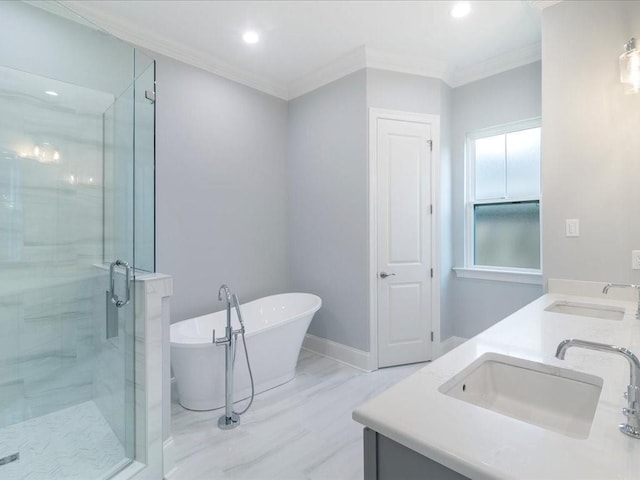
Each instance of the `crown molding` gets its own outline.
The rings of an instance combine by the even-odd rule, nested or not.
[[[39,0],[22,0],[22,2],[45,11],[52,14],[83,25],[94,30],[103,31],[100,27],[66,6],[63,2],[54,2]]]
[[[455,70],[452,80],[449,85],[454,88],[500,73],[541,60],[541,43],[536,43],[492,58],[469,67]]]
[[[392,54],[367,48],[367,67],[372,68],[376,68],[410,74],[441,79],[446,83],[450,83],[453,72],[448,62],[430,59],[420,58],[415,56]]]
[[[364,68],[373,68],[441,79],[447,83],[451,82],[452,72],[447,62],[425,59],[413,56],[392,54],[362,46],[333,61],[321,68],[291,83],[289,87],[289,99],[293,99],[330,83],[349,74]]]
[[[362,46],[338,58],[324,66],[288,84],[258,75],[236,67],[225,61],[202,53],[197,50],[167,39],[122,18],[110,15],[100,11],[84,2],[80,3],[73,0],[59,0],[58,3],[109,33],[131,44],[188,64],[279,98],[285,100],[291,100],[364,68],[374,68],[440,79],[453,88],[540,60],[541,56],[541,47],[539,43],[500,55],[466,68],[455,69],[447,62],[406,55],[391,54]],[[531,3],[544,8],[560,2],[551,0],[531,0]]]
[[[532,5],[540,10],[544,10],[544,9],[552,6],[562,2],[564,0],[529,0],[529,1]]]
[[[72,0],[60,0],[59,3],[113,35],[129,43],[183,62],[282,99],[288,100],[288,87],[281,83],[246,71],[238,68],[221,59],[202,54],[196,50],[179,43],[171,41],[137,25],[120,18],[107,14],[85,4],[79,4]]]

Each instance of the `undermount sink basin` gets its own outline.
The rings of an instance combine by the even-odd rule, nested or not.
[[[584,303],[580,303],[564,301],[556,301],[544,310],[545,311],[596,318],[614,320],[620,320],[624,317],[625,310],[624,308],[607,305],[603,305]]]
[[[438,388],[441,393],[472,404],[534,425],[575,438],[587,438],[589,434],[604,381],[599,377],[570,370],[495,353],[486,353]]]

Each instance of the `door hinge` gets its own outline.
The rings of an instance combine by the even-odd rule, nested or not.
[[[431,268],[430,271],[430,277],[433,278],[434,274],[433,268]]]
[[[433,205],[431,204],[429,208],[430,212],[430,214],[433,214]]]
[[[434,333],[435,332],[431,331],[431,342],[435,341],[434,340]]]
[[[430,138],[428,141],[427,139],[427,142],[429,146],[430,151],[434,150],[433,149],[433,142]]]

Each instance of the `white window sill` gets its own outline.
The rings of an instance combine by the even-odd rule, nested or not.
[[[537,271],[532,271],[512,269],[502,269],[475,267],[453,267],[457,277],[475,279],[496,281],[539,285],[543,285],[543,277],[541,272]]]

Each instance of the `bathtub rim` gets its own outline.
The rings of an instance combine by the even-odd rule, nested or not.
[[[246,332],[246,338],[250,338],[255,335],[289,324],[311,314],[314,315],[322,306],[322,299],[317,295],[305,292],[288,292],[284,293],[271,295],[253,300],[247,304],[273,297],[290,295],[291,294],[302,294],[314,297],[317,302],[313,307],[275,324],[264,327],[257,331]],[[170,348],[190,349],[197,348],[207,348],[213,346],[217,346],[213,343],[213,339],[196,343],[173,342],[170,337]],[[199,318],[225,311],[223,309],[218,311],[182,320],[170,325],[170,328],[183,322],[188,322]],[[244,303],[239,306],[242,307]]]

